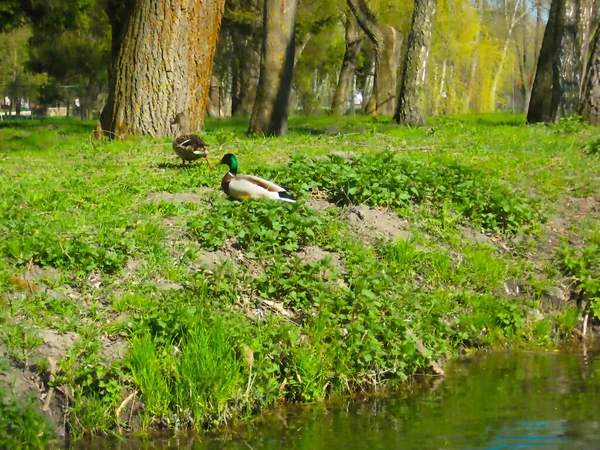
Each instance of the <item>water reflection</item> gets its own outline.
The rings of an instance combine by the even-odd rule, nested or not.
[[[127,450],[140,449],[341,449],[367,448],[372,449],[547,449],[600,448],[600,410],[597,406],[600,383],[600,359],[597,353],[588,353],[586,357],[576,354],[534,353],[507,353],[478,356],[456,362],[448,371],[448,376],[432,388],[365,402],[354,400],[339,400],[332,403],[289,408],[273,412],[258,423],[213,437],[192,437],[133,439],[122,441],[99,439],[76,443],[72,448],[101,449],[110,448]]]

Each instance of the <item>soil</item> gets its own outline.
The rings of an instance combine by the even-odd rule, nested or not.
[[[340,271],[340,273],[345,273],[346,269],[339,257],[337,253],[324,250],[317,246],[310,246],[302,249],[298,252],[298,256],[306,263],[315,263],[329,257],[331,265]]]
[[[206,195],[195,194],[185,193],[178,193],[159,192],[155,193],[148,194],[147,200],[157,203],[161,201],[171,203],[200,203],[204,204],[206,201]]]
[[[409,226],[408,221],[401,219],[395,212],[370,208],[366,205],[350,206],[341,214],[346,217],[353,232],[356,236],[361,238],[367,243],[372,242],[379,238],[387,239],[391,240],[400,239],[406,240],[412,238],[412,233],[408,230]]]

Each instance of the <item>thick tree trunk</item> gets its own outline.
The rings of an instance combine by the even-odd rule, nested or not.
[[[427,68],[432,37],[433,21],[438,0],[415,0],[411,30],[409,36],[408,44],[401,90],[394,118],[397,123],[408,125],[421,125],[425,123],[425,102],[427,93],[425,88]]]
[[[577,34],[580,17],[579,0],[553,0],[538,62],[527,118],[528,123],[545,122],[553,122],[562,117],[571,115],[577,110],[582,73],[580,47]]]
[[[281,136],[287,133],[288,106],[293,77],[295,46],[295,31],[297,0],[264,0],[264,33],[261,57],[260,78],[248,133],[251,134],[258,133]]]
[[[375,105],[371,112],[368,107],[365,112],[380,115],[393,115],[396,102],[399,66],[403,37],[393,26],[379,23],[374,15],[370,10],[364,0],[346,0],[360,26],[375,46],[376,64],[374,87],[370,101]]]
[[[336,89],[332,103],[331,109],[332,115],[343,115],[348,107],[348,102],[353,81],[356,66],[356,62],[362,45],[363,37],[360,29],[354,17],[349,15],[345,19],[345,52]]]
[[[557,41],[557,26],[561,0],[553,0],[550,8],[549,17],[545,30],[537,65],[527,117],[527,123],[548,122],[553,121],[554,115],[552,111],[553,69],[553,56],[556,51]]]
[[[206,0],[202,2],[191,2],[183,0],[165,0],[158,2],[151,0],[127,1],[124,6],[115,0],[110,2],[115,10],[121,11],[122,16],[111,17],[113,28],[113,53],[118,46],[118,54],[114,68],[108,103],[102,116],[102,126],[119,136],[136,135],[166,136],[172,135],[171,122],[178,113],[187,112],[192,129],[202,128],[211,76],[212,62],[224,7],[224,0]]]
[[[591,46],[591,53],[589,61],[586,65],[587,71],[583,88],[581,102],[579,109],[579,113],[585,122],[598,126],[600,125],[600,26],[596,30]]]

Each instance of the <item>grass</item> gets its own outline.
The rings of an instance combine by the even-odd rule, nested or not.
[[[209,171],[202,162],[182,169],[171,153],[169,139],[91,142],[92,123],[66,120],[25,121],[2,125],[0,159],[0,350],[10,357],[11,369],[33,372],[66,408],[69,436],[155,429],[209,429],[251,416],[281,401],[314,402],[330,396],[399,383],[432,364],[471,349],[550,345],[571,335],[578,322],[578,299],[585,298],[592,314],[598,315],[598,240],[596,222],[600,179],[597,151],[600,131],[571,118],[551,126],[525,126],[523,116],[499,114],[434,118],[428,127],[409,129],[395,126],[385,118],[353,117],[291,118],[288,138],[246,138],[244,119],[209,120],[204,136],[215,156],[233,151],[240,160],[241,172],[263,176],[287,186],[300,200],[294,204],[255,201],[231,202],[218,190],[223,169]],[[408,237],[390,241],[355,227],[348,215],[356,204],[388,210],[401,219]],[[75,332],[77,343],[60,351],[58,372],[51,374],[40,331],[54,330],[59,349],[61,336]],[[552,304],[548,293],[562,285],[571,286],[572,300]],[[212,252],[230,257],[207,269],[202,267],[201,258]],[[319,246],[324,257],[309,259],[301,252]],[[332,200],[330,209],[315,208],[317,198]]]

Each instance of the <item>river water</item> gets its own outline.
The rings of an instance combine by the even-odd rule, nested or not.
[[[116,449],[238,449],[469,449],[600,449],[600,352],[590,352],[585,356],[580,353],[516,352],[487,354],[462,358],[449,365],[446,378],[430,377],[425,380],[426,388],[414,386],[402,393],[368,400],[344,399],[326,403],[291,407],[272,411],[262,419],[246,426],[209,437],[205,436],[158,437],[118,441],[104,438],[78,442],[71,448]]]

